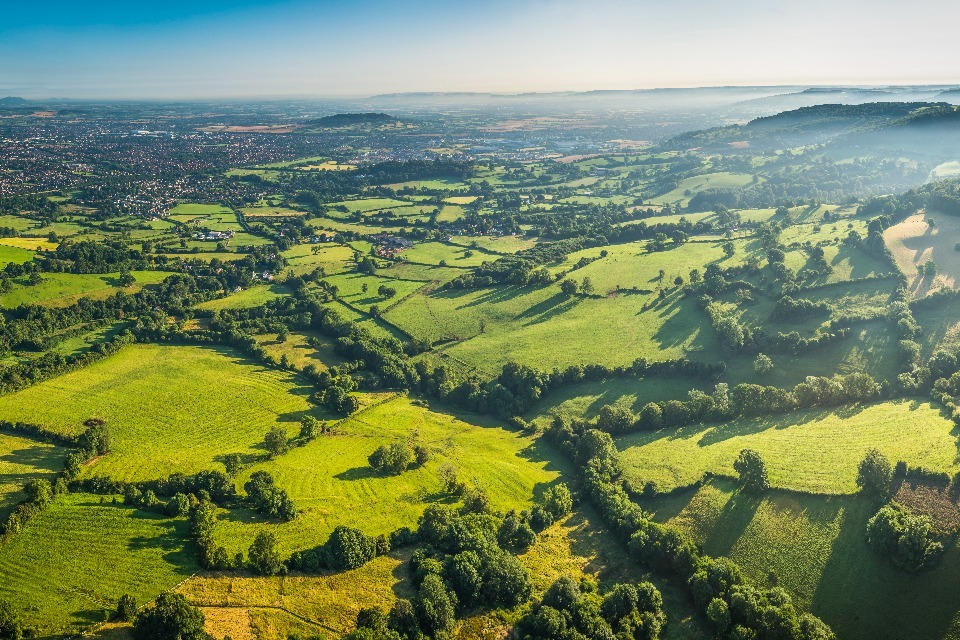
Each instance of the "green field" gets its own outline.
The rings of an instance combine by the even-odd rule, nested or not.
[[[261,469],[271,472],[279,486],[284,487],[302,512],[295,520],[284,524],[258,524],[255,515],[244,511],[223,515],[217,531],[230,550],[246,549],[258,529],[266,528],[276,533],[285,552],[322,543],[335,525],[350,525],[371,534],[387,533],[402,526],[413,526],[428,503],[453,501],[441,491],[438,469],[446,462],[453,464],[464,481],[477,484],[487,490],[494,510],[529,507],[533,495],[558,478],[559,473],[565,466],[557,455],[537,441],[506,430],[489,420],[472,417],[461,419],[419,407],[403,396],[366,409],[337,425],[334,435],[323,436],[278,458],[245,468],[236,481],[239,487],[252,472]],[[370,468],[367,457],[381,444],[414,438],[429,447],[432,457],[425,465],[396,476],[379,475]]]
[[[321,370],[343,363],[344,359],[334,352],[335,340],[326,337],[315,333],[290,332],[285,342],[277,342],[277,334],[259,335],[254,336],[259,344],[272,356],[278,361],[285,355],[291,365],[299,369],[312,365]],[[308,342],[312,341],[318,341],[322,345],[318,348]]]
[[[9,309],[28,304],[40,304],[45,306],[60,307],[72,305],[80,298],[104,299],[120,291],[130,294],[140,290],[143,286],[159,283],[172,273],[164,271],[132,271],[136,281],[131,287],[120,287],[119,282],[119,273],[103,275],[97,274],[43,273],[41,284],[29,285],[25,278],[16,278],[14,287],[9,291],[0,295],[0,307]]]
[[[539,289],[504,286],[494,289],[436,291],[427,295],[414,295],[386,313],[386,319],[417,337],[429,341],[458,340],[443,349],[448,354],[482,370],[494,371],[510,360],[545,369],[580,364],[626,365],[639,357],[661,360],[694,353],[697,359],[713,360],[720,357],[718,342],[705,316],[697,309],[695,300],[674,295],[659,302],[654,295],[622,295],[608,298],[569,296],[561,293],[557,284]],[[486,323],[484,333],[480,332],[480,320]]]
[[[777,584],[788,590],[801,608],[808,609],[832,626],[838,637],[851,640],[911,638],[954,640],[960,636],[960,549],[951,541],[941,566],[918,575],[904,573],[873,552],[865,541],[866,522],[877,509],[869,500],[855,496],[821,496],[773,490],[759,499],[736,492],[730,482],[714,481],[695,491],[645,502],[659,520],[671,522],[691,534],[707,554],[728,556],[759,584],[769,584],[773,575]]]
[[[0,266],[4,266],[9,263],[20,264],[26,263],[33,259],[35,252],[24,248],[8,246],[9,245],[0,245]]]
[[[694,425],[675,430],[631,434],[618,439],[627,475],[636,484],[654,480],[662,491],[695,482],[706,472],[734,475],[732,464],[741,450],[748,448],[757,450],[765,460],[772,486],[823,494],[848,494],[856,491],[857,466],[867,449],[875,447],[892,461],[903,460],[909,465],[950,472],[959,469],[953,423],[942,416],[938,408],[928,402],[913,400],[898,400],[871,405],[832,410],[802,411],[772,417],[741,419],[714,426]]]
[[[484,262],[491,262],[500,257],[482,250],[461,248],[438,242],[428,242],[426,243],[418,243],[412,248],[403,251],[402,258],[411,262],[433,265],[438,265],[441,261],[450,266],[463,267],[471,267],[478,266]],[[468,251],[472,255],[465,255]]]
[[[27,496],[22,491],[24,485],[31,480],[45,478],[50,479],[62,469],[64,457],[67,452],[64,448],[11,434],[5,431],[0,433],[0,521],[4,521],[12,508]]]
[[[721,188],[737,188],[746,186],[752,183],[755,176],[747,174],[741,174],[726,172],[704,174],[682,180],[676,188],[669,192],[650,199],[653,204],[679,204],[683,207],[687,205],[692,197],[701,191],[708,189]]]
[[[0,414],[7,420],[40,424],[58,433],[77,434],[83,430],[81,423],[92,415],[106,418],[111,432],[113,450],[83,471],[86,476],[103,475],[128,481],[163,477],[174,472],[192,473],[205,469],[222,469],[217,457],[235,452],[253,456],[265,454],[260,447],[265,433],[279,424],[292,433],[298,429],[299,418],[311,408],[306,399],[311,390],[287,373],[251,364],[229,349],[185,346],[133,345],[110,357],[89,366],[0,398]]]
[[[194,550],[185,545],[188,527],[185,520],[174,520],[113,504],[101,504],[101,496],[70,494],[60,498],[18,534],[0,546],[0,598],[9,601],[28,625],[37,627],[39,637],[72,635],[82,628],[105,620],[121,595],[131,593],[140,605],[152,599],[165,589],[171,588],[195,571]]]
[[[282,285],[278,284],[257,285],[223,297],[206,301],[196,305],[197,309],[216,311],[257,307],[288,294],[288,290]]]
[[[344,302],[365,312],[375,305],[382,310],[397,303],[401,299],[423,287],[425,283],[420,281],[402,280],[358,273],[341,273],[323,279],[338,289],[337,297]],[[378,291],[381,286],[392,288],[397,292],[395,296],[388,298],[380,295]],[[367,288],[366,292],[362,291],[365,284]]]

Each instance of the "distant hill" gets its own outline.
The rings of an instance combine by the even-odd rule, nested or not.
[[[307,123],[312,126],[331,127],[335,127],[352,126],[366,124],[378,125],[387,124],[398,122],[398,119],[385,113],[342,113],[324,117]]]
[[[32,102],[21,97],[8,96],[6,97],[0,98],[0,108],[13,108],[25,106]]]
[[[954,106],[944,102],[873,102],[853,105],[837,104],[824,104],[801,108],[755,119],[744,125],[735,125],[682,134],[666,142],[663,147],[674,149],[702,147],[707,148],[781,149],[816,144],[830,144],[834,146],[857,145],[868,147],[879,146],[913,149],[926,145],[941,147],[946,143],[954,143],[960,136],[960,113]],[[942,141],[934,136],[944,136]]]

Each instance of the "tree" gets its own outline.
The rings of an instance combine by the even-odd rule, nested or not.
[[[46,507],[52,501],[52,488],[49,481],[45,479],[35,479],[27,482],[24,488],[28,501],[36,505],[41,509]]]
[[[133,275],[129,270],[121,270],[118,281],[121,287],[129,287],[136,283],[136,279]]]
[[[129,594],[125,594],[119,598],[114,615],[114,619],[126,622],[132,621],[136,615],[137,611],[137,607],[136,602],[133,596]]]
[[[674,280],[674,281],[675,286],[679,286],[678,287],[683,285],[684,281],[683,277],[678,275]]]
[[[287,452],[289,448],[287,433],[284,428],[278,426],[268,431],[265,437],[264,444],[271,458]]]
[[[285,343],[289,336],[289,332],[286,327],[282,327],[277,335],[276,341],[279,343]]]
[[[6,601],[0,600],[0,640],[21,640],[22,636],[22,628],[21,623],[13,607]]]
[[[301,420],[301,427],[299,436],[302,441],[310,441],[319,436],[323,429],[323,423],[314,417],[306,414]]]
[[[763,353],[759,353],[754,362],[754,369],[757,374],[761,375],[765,375],[771,371],[772,371],[774,365],[771,359]]]
[[[732,242],[725,242],[722,246],[723,254],[728,258],[732,257],[735,253],[735,248]]]
[[[570,279],[565,279],[560,283],[561,292],[567,295],[573,295],[577,293],[578,289],[578,285],[574,280]]]
[[[441,578],[434,574],[428,574],[425,578],[414,601],[414,606],[421,628],[426,634],[436,637],[445,635],[452,630],[455,622],[455,615],[456,599],[449,594]]]
[[[415,456],[414,451],[404,442],[395,442],[388,445],[381,445],[368,457],[368,461],[375,470],[381,473],[389,473],[397,475],[405,471],[414,462]]]
[[[733,465],[735,470],[739,476],[738,482],[741,488],[750,492],[761,492],[766,490],[770,487],[767,475],[766,465],[759,453],[750,449],[744,449],[740,453]]]
[[[248,550],[248,564],[252,571],[260,575],[270,576],[279,574],[283,568],[283,562],[277,550],[277,540],[273,533],[261,531],[256,536]]]
[[[858,468],[857,484],[863,494],[885,500],[889,493],[893,472],[889,460],[878,450],[872,447],[861,461]]]
[[[144,610],[136,616],[131,633],[134,640],[210,640],[210,636],[204,630],[205,617],[199,609],[190,605],[182,594],[165,591],[158,596],[154,606]]]
[[[593,293],[594,289],[593,283],[589,277],[585,277],[582,283],[580,288],[582,292],[586,295],[590,295]]]
[[[566,484],[561,483],[549,488],[544,492],[543,499],[543,508],[556,520],[572,512],[573,504],[572,495]]]
[[[335,570],[342,571],[359,567],[373,559],[376,552],[375,542],[362,532],[358,530],[343,526],[339,526],[334,529],[327,541],[323,546],[323,552],[324,562],[328,568]]]
[[[233,454],[228,454],[223,458],[223,462],[227,475],[231,477],[231,478],[236,476],[242,468],[242,456],[238,453],[231,453]]]

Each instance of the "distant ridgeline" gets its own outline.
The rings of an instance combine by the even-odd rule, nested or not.
[[[398,119],[387,114],[371,112],[369,113],[342,113],[324,117],[307,123],[308,125],[326,127],[339,127],[366,124],[380,125],[398,122]]]
[[[921,135],[935,129],[953,134],[954,138],[960,138],[960,112],[957,107],[946,103],[914,103],[878,102],[856,105],[826,104],[802,108],[752,120],[747,124],[721,127],[682,134],[665,142],[662,146],[667,149],[683,149],[720,146],[729,152],[735,151],[734,143],[748,143],[741,148],[756,150],[760,148],[780,149],[805,145],[831,143],[841,146],[848,144],[902,144],[902,134]]]

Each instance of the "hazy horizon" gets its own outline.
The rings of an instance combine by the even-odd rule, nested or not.
[[[952,44],[954,19],[960,17],[960,7],[941,0],[919,0],[906,9],[894,0],[833,2],[771,3],[749,0],[721,5],[702,0],[665,4],[646,1],[600,0],[587,6],[574,0],[488,1],[465,5],[427,0],[399,3],[371,0],[349,2],[288,0],[139,3],[135,6],[113,1],[78,5],[58,0],[40,5],[8,7],[0,31],[0,94],[30,98],[123,99],[353,98],[395,93],[471,92],[501,94],[712,87],[960,85],[960,55]]]

